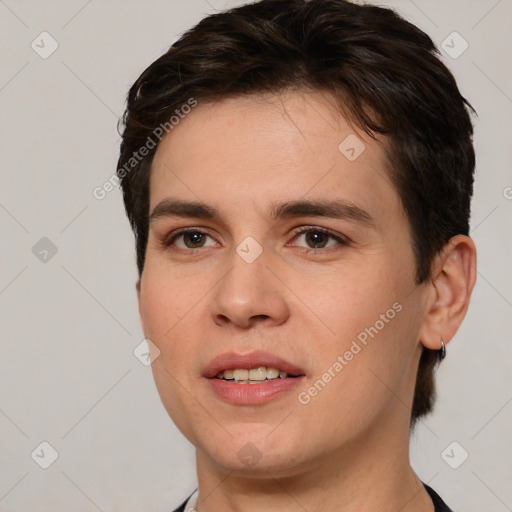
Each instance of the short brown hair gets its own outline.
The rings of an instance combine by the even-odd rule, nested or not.
[[[380,134],[387,137],[386,151],[390,176],[399,195],[410,224],[416,264],[416,283],[429,280],[433,258],[454,235],[468,233],[475,160],[472,138],[471,106],[461,94],[453,76],[437,56],[438,52],[430,37],[390,9],[367,5],[358,5],[345,0],[263,0],[208,16],[182,36],[171,48],[144,71],[129,91],[118,169],[127,214],[135,234],[139,276],[143,272],[149,225],[149,191],[150,169],[156,147],[127,171],[126,164],[137,150],[144,146],[157,128],[169,122],[169,118],[192,98],[204,102],[242,95],[282,91],[288,89],[311,89],[333,94],[343,114],[372,137]],[[411,418],[411,424],[432,409],[434,394],[433,370],[437,359],[437,352],[424,348],[419,366]]]

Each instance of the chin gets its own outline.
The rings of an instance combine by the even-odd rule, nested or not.
[[[221,439],[205,434],[196,433],[194,442],[199,452],[203,452],[210,461],[216,466],[227,472],[234,472],[254,477],[260,476],[266,478],[271,474],[280,474],[280,476],[291,476],[297,472],[300,466],[304,462],[304,443],[292,439],[288,432],[286,437],[275,436],[271,439],[269,435],[271,428],[267,425],[263,425],[258,434],[256,429],[252,430],[249,436],[247,430],[252,427],[247,425],[241,426],[246,430],[238,435],[223,434]],[[228,432],[234,433],[227,427]]]

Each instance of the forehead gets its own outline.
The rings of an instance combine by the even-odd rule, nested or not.
[[[191,200],[197,200],[214,205],[219,209],[239,211],[250,206],[263,210],[265,206],[288,200],[309,199],[335,200],[340,199],[363,205],[378,218],[380,209],[399,211],[399,200],[388,176],[383,142],[373,140],[346,120],[330,97],[321,93],[287,92],[288,93],[242,96],[198,105],[187,115],[164,137],[157,150],[152,165],[150,185],[150,211],[160,202],[170,196]]]

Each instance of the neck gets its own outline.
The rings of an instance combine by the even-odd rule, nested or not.
[[[409,460],[409,431],[401,432],[399,425],[405,425],[402,421],[394,425],[380,425],[371,432],[366,432],[347,446],[313,460],[309,459],[291,469],[275,468],[268,466],[257,469],[221,468],[203,452],[197,451],[197,467],[199,490],[198,512],[254,512],[262,510],[296,512],[317,512],[334,509],[339,512],[397,512],[433,512],[433,505],[422,484],[411,468]]]

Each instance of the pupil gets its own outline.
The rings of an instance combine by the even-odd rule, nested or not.
[[[315,248],[318,247],[323,247],[326,243],[324,239],[326,238],[325,234],[321,232],[311,232],[307,234],[307,236]]]
[[[191,245],[196,245],[201,244],[202,240],[202,235],[203,234],[195,232],[197,233],[188,233],[187,236],[189,239],[191,243]]]

